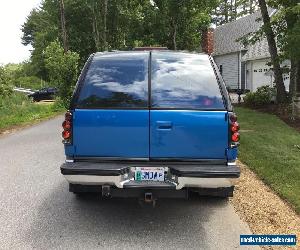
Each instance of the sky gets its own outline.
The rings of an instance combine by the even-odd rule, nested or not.
[[[21,30],[21,26],[25,21],[30,12],[34,7],[38,7],[41,0],[0,0],[0,64],[14,63],[18,63],[30,58],[30,51],[31,47],[22,45],[21,40],[22,33]]]

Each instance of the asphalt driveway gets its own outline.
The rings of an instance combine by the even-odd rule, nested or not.
[[[239,248],[239,234],[250,234],[248,226],[240,220],[230,203],[220,199],[196,198],[189,200],[159,200],[155,208],[140,205],[136,200],[127,200],[121,199],[103,200],[96,196],[88,196],[84,199],[77,199],[73,194],[68,192],[68,185],[59,171],[60,164],[64,161],[63,146],[60,139],[62,117],[60,117],[0,138],[0,199],[1,203],[0,210],[0,249],[7,249],[167,249],[234,249]]]

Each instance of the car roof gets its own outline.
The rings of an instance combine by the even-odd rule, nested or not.
[[[166,54],[166,56],[175,55],[181,56],[186,54],[187,56],[192,55],[198,56],[204,58],[204,57],[207,58],[208,56],[207,54],[203,53],[194,52],[184,51],[177,51],[169,50],[161,49],[163,50],[156,49],[154,50],[142,50],[122,51],[112,51],[98,52],[94,53],[94,59],[96,59],[105,56],[113,57],[116,56],[128,56],[136,54],[137,56],[138,54],[145,55],[150,53],[151,52],[153,54]]]

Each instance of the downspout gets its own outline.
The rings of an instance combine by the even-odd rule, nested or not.
[[[245,81],[245,88],[246,90],[248,86],[246,85],[248,85],[247,76],[247,72],[248,68],[247,70],[248,66],[248,61],[245,61],[245,65],[244,69],[245,73],[244,71]]]
[[[239,60],[238,66],[239,64],[238,73],[238,89],[241,89],[241,48],[239,52],[239,57],[238,62]]]

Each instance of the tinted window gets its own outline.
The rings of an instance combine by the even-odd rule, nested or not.
[[[153,52],[152,57],[152,86],[151,84],[152,107],[163,108],[175,108],[198,109],[224,109],[224,106],[222,97],[216,77],[208,57],[207,55],[202,55],[183,53]]]
[[[127,108],[148,107],[148,53],[135,52],[137,53],[128,53],[96,54],[86,74],[83,85],[81,89],[77,103],[77,108]]]

